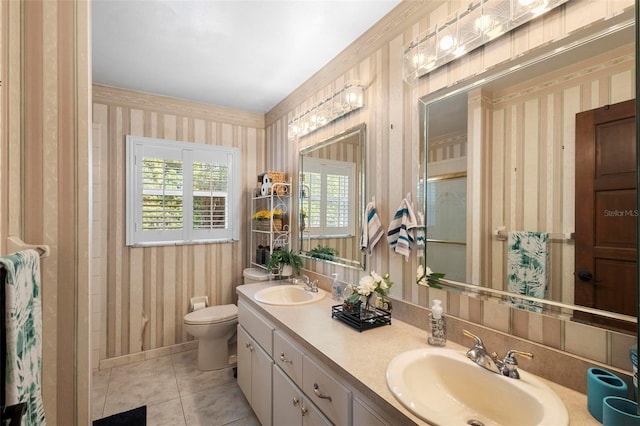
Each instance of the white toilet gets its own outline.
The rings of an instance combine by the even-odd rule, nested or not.
[[[184,326],[187,333],[199,339],[198,345],[197,366],[198,370],[214,370],[235,366],[235,341],[235,337],[238,313],[237,306],[233,304],[228,304],[203,308],[189,313],[184,316]],[[232,351],[229,350],[231,345]]]

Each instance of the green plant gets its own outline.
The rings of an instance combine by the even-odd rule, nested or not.
[[[281,265],[289,265],[292,267],[295,274],[299,275],[303,265],[303,261],[301,257],[294,251],[282,248],[283,249],[276,250],[272,253],[269,261],[265,267],[270,270],[277,266],[281,271]]]
[[[338,254],[337,250],[333,248],[326,246],[319,245],[315,247],[308,252],[309,256],[314,258],[326,260],[333,260]]]

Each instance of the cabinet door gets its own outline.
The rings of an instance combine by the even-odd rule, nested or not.
[[[252,340],[245,330],[241,325],[237,325],[237,380],[238,384],[248,401],[251,403],[251,344],[251,339]]]
[[[272,423],[272,373],[273,361],[270,356],[259,345],[254,344],[252,352],[251,368],[252,372],[251,385],[251,405],[262,426],[270,426]]]
[[[357,397],[353,399],[353,426],[387,426],[388,424],[379,416],[362,401]]]
[[[302,393],[286,376],[279,367],[274,365],[273,370],[273,425],[280,425],[296,426],[302,424],[302,410],[303,402]]]

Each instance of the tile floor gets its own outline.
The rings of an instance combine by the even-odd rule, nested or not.
[[[147,404],[147,426],[212,426],[216,425],[249,426],[260,426],[235,379],[231,368],[215,371],[203,372],[196,369],[196,351],[192,350],[128,365],[94,372],[92,386],[92,419],[97,419],[135,408]]]

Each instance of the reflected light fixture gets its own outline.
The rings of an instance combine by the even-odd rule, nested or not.
[[[404,80],[410,84],[422,76],[439,67],[545,13],[570,0],[476,0],[470,4],[466,10],[459,12],[448,18],[445,23],[432,28],[405,47],[403,58],[403,72]]]
[[[288,139],[293,139],[304,136],[355,110],[364,106],[364,87],[356,83],[349,83],[342,88],[303,113],[295,117],[288,122]]]

